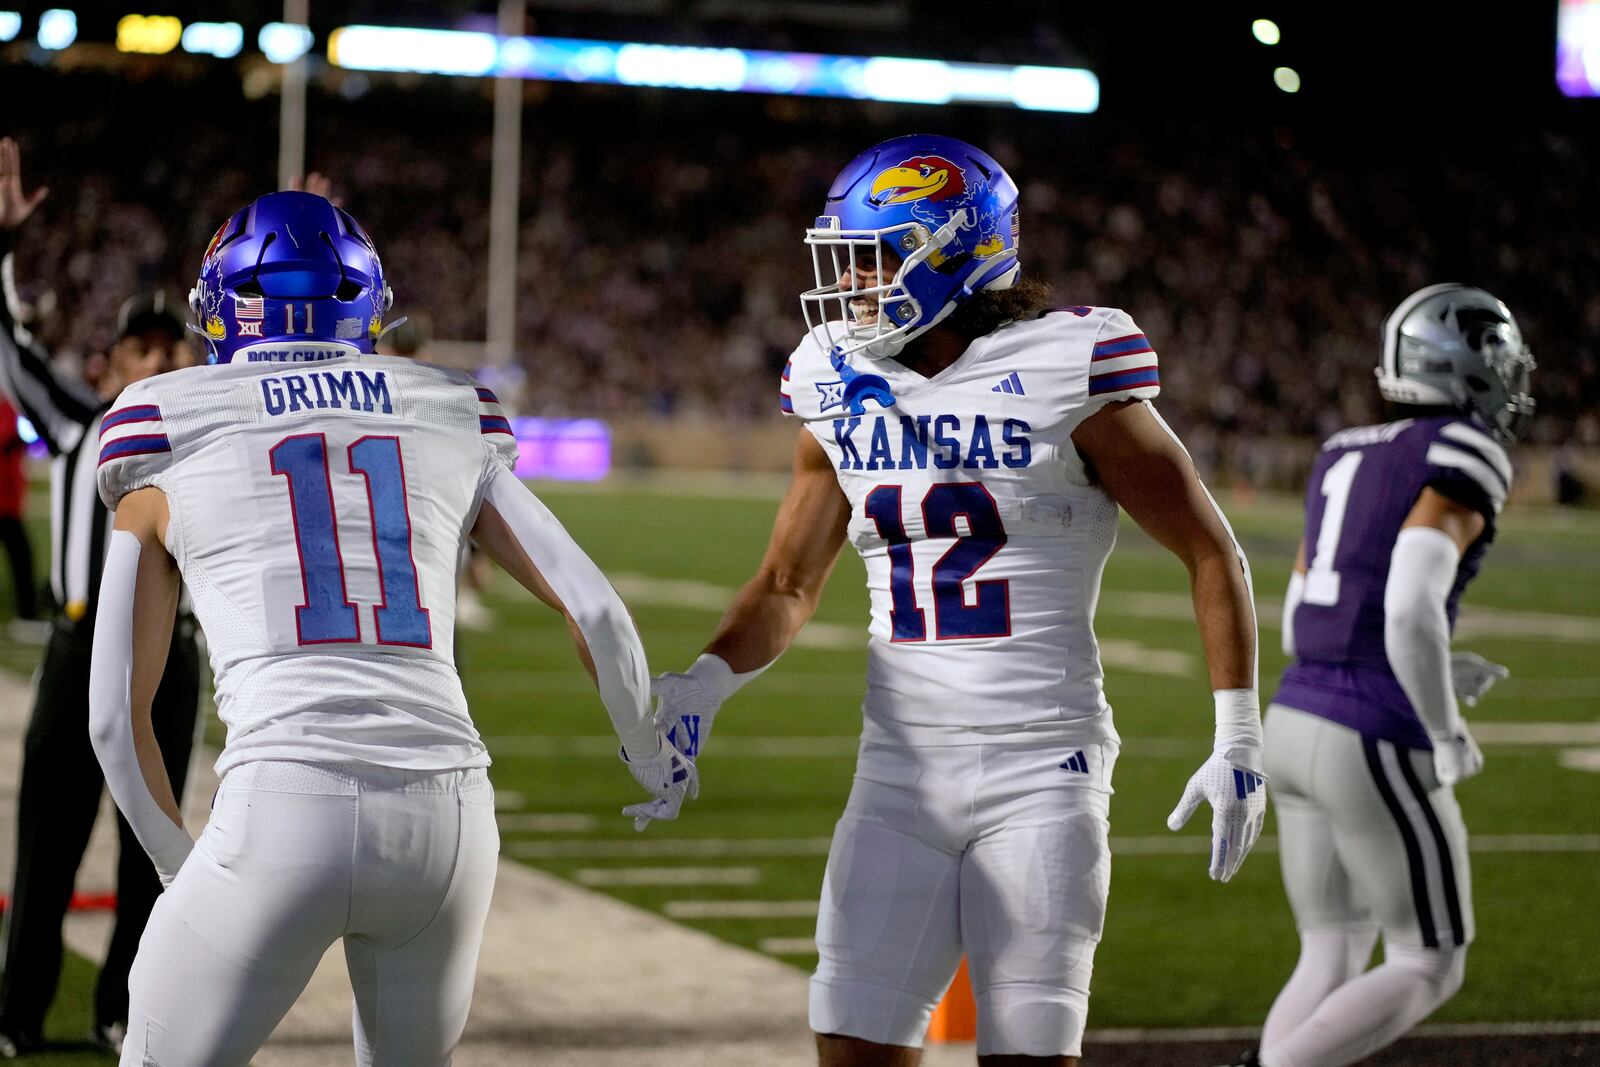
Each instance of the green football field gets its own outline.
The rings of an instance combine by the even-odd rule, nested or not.
[[[506,793],[503,853],[809,969],[816,960],[809,946],[829,836],[849,790],[863,683],[866,600],[861,562],[846,550],[805,642],[725,708],[702,764],[703,792],[680,820],[637,834],[617,812],[633,785],[617,765],[604,711],[575,664],[561,624],[501,576],[489,590],[499,626],[462,639],[462,671],[475,716],[493,754],[495,786]],[[1593,1019],[1600,1004],[1600,969],[1592,965],[1600,925],[1591,898],[1600,874],[1600,711],[1600,515],[1528,508],[1511,512],[1481,578],[1468,595],[1459,644],[1510,666],[1512,673],[1471,716],[1485,739],[1488,770],[1458,790],[1472,833],[1478,934],[1465,987],[1439,1020]],[[1206,878],[1207,818],[1198,816],[1182,836],[1168,832],[1163,820],[1210,745],[1211,702],[1180,565],[1127,523],[1107,571],[1097,627],[1108,662],[1107,690],[1123,740],[1112,811],[1114,870],[1106,936],[1097,956],[1091,1026],[1208,1026],[1258,1023],[1294,962],[1296,942],[1269,838],[1226,887]],[[636,615],[655,671],[684,668],[706,642],[729,596],[758,564],[777,493],[634,484],[584,489],[540,485],[537,490],[614,579]],[[1281,597],[1299,533],[1298,502],[1224,502],[1251,559],[1261,600]],[[1265,698],[1282,666],[1275,608],[1263,612],[1262,673]],[[691,868],[680,885],[616,886],[664,868]],[[768,903],[728,918],[725,901]]]
[[[847,549],[805,640],[725,708],[702,764],[703,792],[679,821],[636,834],[618,810],[639,795],[617,761],[607,719],[558,619],[497,573],[487,594],[498,625],[461,636],[460,663],[473,712],[493,754],[505,854],[808,969],[815,963],[809,945],[829,836],[850,788],[864,674],[866,607],[862,565]],[[1489,758],[1486,772],[1458,789],[1471,831],[1478,930],[1466,985],[1436,1021],[1574,1020],[1600,1017],[1600,969],[1593,965],[1600,929],[1592,898],[1600,872],[1600,513],[1521,508],[1508,513],[1483,575],[1467,595],[1459,644],[1508,665],[1513,673],[1471,715]],[[1295,959],[1295,936],[1279,881],[1271,830],[1235,880],[1221,887],[1206,878],[1207,819],[1203,811],[1180,836],[1166,831],[1165,817],[1210,745],[1211,704],[1180,565],[1126,524],[1106,575],[1097,628],[1108,661],[1107,688],[1123,739],[1112,811],[1114,871],[1106,937],[1097,955],[1091,1028],[1258,1025]],[[759,562],[781,484],[693,482],[613,483],[535,488],[616,582],[638,619],[655,670],[682,669],[702,649],[729,597]],[[1253,564],[1259,599],[1277,601],[1299,536],[1296,500],[1223,501]],[[60,1040],[80,1037],[91,971],[74,962],[49,1031]],[[1262,693],[1268,697],[1282,664],[1274,603],[1262,615]],[[26,674],[37,660],[37,649],[0,640],[0,664]],[[47,1061],[72,1066],[106,1061],[64,1047]],[[640,879],[682,879],[676,885],[617,885]]]

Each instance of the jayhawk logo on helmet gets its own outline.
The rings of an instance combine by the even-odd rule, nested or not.
[[[879,173],[873,181],[870,196],[881,205],[914,204],[910,212],[933,232],[943,224],[953,210],[976,206],[978,210],[968,224],[982,235],[970,252],[977,258],[985,258],[1004,250],[1005,242],[998,230],[997,213],[987,201],[988,185],[980,175],[969,189],[967,174],[959,165],[939,155],[922,155],[909,158]],[[934,267],[940,266],[946,257],[937,251],[929,260]]]

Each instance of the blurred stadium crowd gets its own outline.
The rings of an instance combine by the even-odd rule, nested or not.
[[[1371,377],[1383,314],[1413,288],[1443,279],[1482,284],[1509,302],[1538,356],[1536,442],[1600,445],[1600,245],[1593,240],[1600,158],[1575,135],[1543,128],[1432,136],[1375,148],[1324,125],[1307,132],[1269,124],[1114,129],[1107,123],[1013,114],[912,115],[988,145],[1022,186],[1024,265],[1054,283],[1062,303],[1109,304],[1129,309],[1163,354],[1163,408],[1203,455],[1247,477],[1272,456],[1247,441],[1313,433],[1381,417]],[[566,415],[706,414],[752,420],[776,413],[775,376],[802,331],[796,295],[811,283],[809,255],[799,240],[837,168],[864,145],[902,129],[905,109],[830,113],[828,105],[699,94],[533,88],[525,118],[518,344],[524,413]],[[136,287],[186,292],[212,226],[274,179],[277,99],[241,97],[237,76],[47,71],[14,64],[0,73],[11,129],[24,143],[26,180],[55,190],[18,242],[19,280],[47,344],[64,360],[88,360],[108,343],[117,304]],[[335,93],[313,92],[308,156],[375,236],[397,293],[396,312],[417,317],[437,339],[483,338],[490,154],[489,117],[480,82],[425,93],[404,85],[373,86],[355,74]]]

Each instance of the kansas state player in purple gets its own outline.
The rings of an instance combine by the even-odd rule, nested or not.
[[[1404,417],[1385,424],[1341,431],[1324,443],[1308,487],[1305,533],[1284,609],[1284,648],[1293,657],[1266,720],[1267,767],[1280,822],[1281,866],[1303,946],[1300,961],[1267,1018],[1259,1062],[1266,1067],[1337,1067],[1358,1061],[1395,1040],[1445,1002],[1460,986],[1473,927],[1466,831],[1451,787],[1481,769],[1482,758],[1457,710],[1458,698],[1471,705],[1505,669],[1449,647],[1460,597],[1481,566],[1510,487],[1512,468],[1504,450],[1534,408],[1527,387],[1533,361],[1506,306],[1485,291],[1458,285],[1434,285],[1409,296],[1386,320],[1379,389]],[[1384,938],[1384,963],[1365,969],[1379,931]]]

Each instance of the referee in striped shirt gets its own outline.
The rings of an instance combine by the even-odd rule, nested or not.
[[[94,619],[105,547],[112,519],[96,491],[100,422],[117,390],[190,361],[183,322],[160,293],[133,298],[123,306],[108,363],[109,388],[103,396],[54,370],[46,354],[17,320],[10,245],[15,231],[43,198],[44,190],[23,196],[16,143],[0,139],[0,274],[6,293],[0,304],[0,387],[32,424],[51,453],[51,589],[57,605],[37,680],[37,697],[27,729],[19,793],[15,878],[5,916],[3,970],[0,974],[0,1060],[39,1048],[45,1014],[56,992],[62,960],[62,924],[100,803],[104,780],[88,734],[88,686]],[[121,815],[115,927],[96,989],[93,1043],[109,1050],[119,1048],[128,1013],[127,976],[150,911],[161,890],[156,871]],[[153,708],[154,730],[176,792],[181,796],[194,736],[198,702],[198,659],[193,618],[181,617]]]

